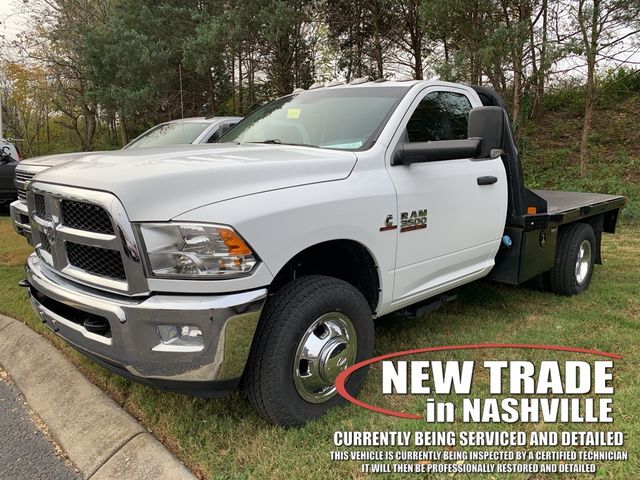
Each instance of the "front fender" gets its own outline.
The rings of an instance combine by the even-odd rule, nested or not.
[[[307,185],[238,198],[198,208],[172,219],[178,221],[221,223],[232,226],[245,239],[274,277],[290,259],[300,252],[314,245],[333,240],[350,240],[360,243],[368,249],[380,270],[380,282],[384,301],[387,294],[391,297],[393,286],[393,271],[395,263],[396,231],[381,231],[386,216],[395,212],[396,198],[394,189],[386,175],[374,175],[354,172],[351,176],[343,180]]]

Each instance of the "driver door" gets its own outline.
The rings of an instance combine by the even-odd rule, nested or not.
[[[408,112],[387,153],[386,165],[397,193],[397,248],[393,303],[398,307],[418,301],[485,275],[493,265],[493,258],[498,249],[504,226],[507,204],[507,186],[505,170],[501,159],[475,159],[467,158],[400,165],[391,165],[391,159],[396,148],[404,142],[420,142],[467,139],[467,121],[469,110],[482,104],[465,90],[447,87],[429,87],[418,95]],[[491,185],[479,185],[478,177],[493,176],[498,180]]]

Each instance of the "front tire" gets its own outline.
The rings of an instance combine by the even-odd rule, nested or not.
[[[571,296],[581,293],[588,288],[592,277],[596,250],[596,240],[594,230],[590,225],[582,223],[575,223],[562,228],[559,233],[554,267],[549,273],[549,282],[550,290],[558,295]]]
[[[268,301],[258,325],[246,371],[246,383],[249,399],[261,415],[271,422],[283,426],[301,425],[324,414],[327,410],[345,402],[335,391],[335,379],[340,372],[349,366],[371,357],[373,352],[374,331],[371,311],[363,295],[352,285],[336,278],[315,275],[302,277],[285,286]],[[367,369],[363,367],[350,376],[346,386],[349,393],[356,395],[363,384]]]

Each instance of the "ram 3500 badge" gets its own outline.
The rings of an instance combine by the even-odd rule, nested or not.
[[[243,378],[251,401],[265,418],[282,425],[296,425],[318,416],[344,400],[336,393],[335,378],[346,368],[373,355],[373,318],[402,309],[415,309],[458,286],[485,277],[515,285],[531,280],[558,294],[574,295],[588,288],[595,263],[600,263],[600,240],[603,232],[613,232],[624,199],[620,196],[528,190],[523,184],[521,167],[502,99],[490,89],[439,82],[387,82],[321,88],[287,95],[252,113],[214,145],[133,150],[85,155],[37,174],[27,185],[28,220],[35,249],[26,266],[30,299],[40,318],[72,346],[112,371],[147,384],[198,395],[216,396],[231,392]],[[361,369],[347,381],[347,390],[356,395],[364,380],[365,369]]]

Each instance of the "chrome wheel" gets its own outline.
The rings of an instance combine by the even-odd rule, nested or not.
[[[303,335],[299,343],[294,360],[294,381],[297,392],[305,400],[311,403],[323,403],[336,395],[335,380],[339,373],[355,363],[357,352],[357,339],[355,329],[351,320],[344,314],[337,312],[332,312],[323,315],[312,323]]]
[[[576,262],[575,273],[576,280],[578,285],[582,285],[585,281],[588,276],[591,265],[591,261],[592,253],[591,244],[588,240],[584,240],[580,245],[578,255]]]

